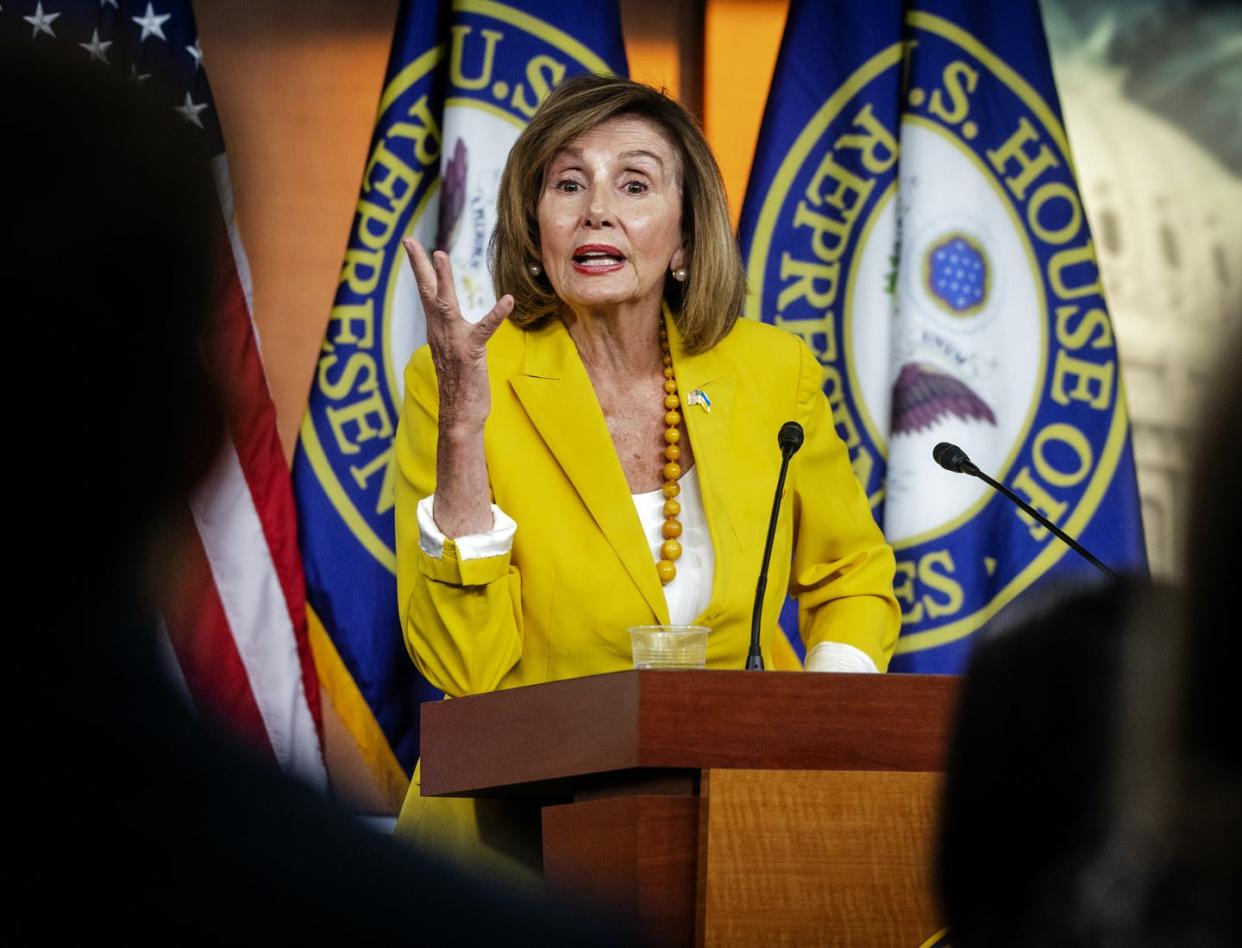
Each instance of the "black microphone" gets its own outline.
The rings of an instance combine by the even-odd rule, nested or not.
[[[801,425],[795,421],[787,421],[778,432],[778,445],[781,451],[782,459],[766,540],[757,587],[753,611],[750,648],[745,666],[746,670],[765,670],[760,648],[760,630],[762,606],[766,589],[768,569],[777,525],[784,482],[790,460],[803,444],[804,433]]]
[[[942,467],[952,472],[961,473],[977,476],[981,473],[961,448],[951,443],[941,442],[933,450],[933,459]]]
[[[967,474],[978,478],[1008,498],[1083,557],[1105,573],[1115,578],[1119,578],[1118,574],[1092,554],[1074,539],[1060,529],[1050,520],[1033,507],[1024,501],[1004,485],[996,481],[978,468],[961,448],[948,442],[940,442],[933,450],[933,459],[942,467],[951,472]]]
[[[788,459],[800,449],[804,440],[804,432],[800,424],[795,421],[787,421],[781,428],[778,434],[778,444],[784,458]]]

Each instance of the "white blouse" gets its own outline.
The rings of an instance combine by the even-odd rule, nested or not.
[[[677,573],[674,579],[663,587],[671,624],[688,626],[705,611],[710,602],[714,575],[714,554],[695,467],[691,467],[679,480],[681,491],[677,499],[681,503],[680,521],[684,531],[679,539],[683,552],[676,564]],[[650,492],[633,494],[632,499],[652,553],[653,563],[660,559],[660,548],[664,542],[662,529],[666,519],[663,513],[665,498],[661,488]]]

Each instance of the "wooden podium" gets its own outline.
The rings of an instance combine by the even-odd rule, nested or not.
[[[422,705],[422,791],[428,795],[526,798],[542,805],[544,872],[549,891],[623,912],[656,944],[748,944],[921,945],[939,929],[930,889],[930,859],[936,799],[958,680],[942,676],[822,674],[728,671],[630,671],[550,683]]]

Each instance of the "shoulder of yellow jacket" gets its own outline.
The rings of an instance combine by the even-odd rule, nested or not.
[[[798,364],[804,344],[798,336],[770,324],[747,318],[739,318],[728,335],[715,347],[720,355],[738,360],[753,369],[757,363],[769,368],[795,368]]]

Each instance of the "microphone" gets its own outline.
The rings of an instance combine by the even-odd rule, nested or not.
[[[804,440],[804,432],[801,425],[795,421],[787,421],[781,428],[778,434],[778,444],[784,458],[788,459],[800,449]]]
[[[753,610],[750,647],[745,666],[746,670],[765,670],[760,648],[760,629],[762,606],[766,590],[768,569],[777,525],[784,482],[790,460],[803,444],[804,433],[801,425],[795,421],[789,421],[781,426],[777,439],[782,458],[760,571]]]
[[[981,473],[961,448],[951,443],[941,442],[933,449],[933,459],[942,467],[949,471],[977,476]]]
[[[1024,501],[1004,485],[996,481],[973,464],[966,453],[959,446],[946,442],[941,442],[934,447],[932,454],[937,464],[950,472],[967,474],[978,478],[1009,499],[1092,564],[1113,578],[1120,578],[1117,573],[1093,555],[1074,539],[1060,529],[1050,520],[1033,507]]]

